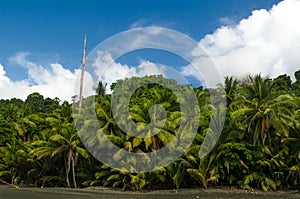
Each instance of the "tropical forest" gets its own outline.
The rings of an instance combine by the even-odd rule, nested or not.
[[[193,188],[205,189],[213,187],[234,187],[247,190],[252,189],[259,189],[263,191],[290,190],[300,190],[300,70],[294,72],[294,78],[284,74],[272,79],[259,74],[254,74],[239,78],[231,77],[224,77],[223,94],[226,103],[218,105],[218,109],[226,110],[220,112],[216,111],[216,103],[212,103],[210,95],[213,89],[202,87],[192,89],[198,103],[180,107],[181,100],[173,92],[172,86],[185,89],[186,85],[177,85],[176,81],[158,76],[134,77],[123,80],[119,80],[108,88],[106,82],[100,82],[94,87],[94,96],[82,98],[83,107],[78,107],[78,101],[75,97],[67,101],[62,101],[58,98],[47,98],[36,92],[31,94],[24,100],[14,98],[0,100],[0,183],[16,187],[64,187],[69,188],[106,187],[134,191],[164,189]],[[136,172],[112,167],[98,160],[90,149],[104,144],[101,138],[105,136],[118,147],[129,152],[145,154],[161,149],[178,136],[178,132],[188,133],[196,122],[197,128],[191,144],[184,150],[179,158],[167,165],[148,172]],[[161,114],[166,121],[157,131],[155,125],[149,129],[157,132],[150,136],[142,138],[127,134],[116,122],[112,109],[117,108],[121,114],[124,108],[129,109],[130,117],[135,124],[147,126],[154,119],[149,116],[149,109],[157,104],[156,116],[160,117],[159,108],[163,107]],[[224,114],[225,118],[221,133],[213,148],[203,157],[199,157],[199,151],[204,142],[205,135],[215,131],[209,123],[214,122],[215,114]],[[145,77],[150,82],[137,89],[132,93],[127,107],[112,107],[112,98],[118,89],[118,85],[125,84],[129,86],[136,84],[140,81],[145,81]],[[95,111],[97,118],[96,122],[100,127],[99,131],[93,136],[88,138],[82,135],[94,125],[95,120],[80,117],[83,112]],[[199,117],[187,116],[193,123],[182,124],[181,120],[185,113],[193,112],[194,107],[199,106]],[[157,78],[161,79],[168,87],[150,81]],[[126,117],[118,120],[126,122]],[[92,102],[94,106],[87,106]],[[119,158],[115,161],[123,161]]]

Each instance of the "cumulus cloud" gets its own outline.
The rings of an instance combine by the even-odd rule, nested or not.
[[[3,66],[0,63],[0,91],[1,89],[0,95],[0,99],[5,99],[15,97],[24,99],[24,95],[26,95],[26,85],[29,83],[25,80],[21,81],[16,81],[14,82],[10,80],[11,79],[6,76],[6,73]]]
[[[21,52],[12,57],[9,58],[9,62],[20,65],[28,71],[28,78],[20,81],[15,81],[9,78],[6,74],[4,67],[0,63],[0,99],[9,99],[15,97],[25,100],[28,95],[34,92],[38,92],[44,96],[53,98],[58,97],[62,100],[70,101],[72,96],[79,94],[80,79],[81,73],[81,69],[75,69],[74,71],[64,68],[60,63],[53,63],[48,67],[42,66],[28,60],[29,53]],[[85,71],[83,95],[85,97],[92,95],[94,92],[94,88],[98,80],[108,83],[108,87],[107,91],[110,92],[109,87],[116,80],[134,76],[141,77],[148,75],[163,74],[166,69],[166,66],[156,64],[146,60],[142,60],[137,67],[119,63],[114,61],[110,54],[102,52],[98,52],[98,55],[89,70]],[[108,66],[107,68],[103,68],[103,66]],[[98,78],[94,79],[96,75]]]
[[[214,33],[206,35],[198,44],[198,47],[191,53],[196,57],[195,62],[204,65],[208,59],[212,60],[221,76],[230,75],[239,77],[248,74],[255,74],[259,73],[273,77],[286,73],[293,78],[293,73],[300,68],[300,28],[299,24],[300,14],[300,1],[292,0],[285,0],[272,7],[269,11],[264,9],[253,11],[251,15],[247,18],[242,20],[237,24],[233,26],[223,26],[217,29]],[[191,75],[193,74],[191,67],[187,66],[182,70],[184,74]],[[203,49],[207,54],[203,54]]]
[[[3,99],[7,99],[15,97],[19,98],[24,100],[30,93],[37,92],[41,94],[45,97],[49,97],[53,98],[58,97],[62,100],[70,101],[72,96],[76,94],[78,82],[78,77],[80,77],[80,70],[71,71],[65,68],[59,63],[52,63],[48,68],[37,64],[32,62],[27,59],[28,53],[24,52],[21,52],[10,58],[9,59],[10,61],[20,65],[28,70],[28,78],[20,81],[15,81],[6,76],[6,73],[3,66],[0,64],[0,91],[1,89],[0,98]],[[91,76],[87,73],[85,76],[86,81],[85,82],[87,85],[92,83]],[[85,89],[85,95],[88,95],[91,91],[91,89]],[[91,86],[86,86],[90,88]]]
[[[96,75],[97,75],[98,79],[108,84],[108,87],[114,82],[119,79],[129,78],[134,76],[138,77],[142,77],[147,75],[151,75],[160,74],[165,75],[165,71],[167,70],[167,66],[161,65],[145,60],[141,60],[138,66],[134,67],[135,66],[130,66],[116,62],[109,53],[101,51],[98,51],[95,59],[92,64],[93,70]]]

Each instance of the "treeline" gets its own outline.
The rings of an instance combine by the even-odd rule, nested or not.
[[[258,75],[252,75],[242,79],[236,79],[232,77],[225,77],[225,96],[227,103],[222,109],[226,109],[225,124],[221,135],[217,143],[211,152],[203,158],[199,159],[199,151],[207,134],[214,131],[209,125],[215,109],[211,102],[209,90],[201,87],[193,89],[198,101],[201,116],[196,118],[199,123],[199,128],[192,144],[178,160],[167,166],[151,172],[139,173],[130,173],[125,170],[120,171],[99,162],[86,150],[78,134],[88,131],[91,122],[85,121],[78,133],[75,123],[80,116],[72,112],[72,104],[55,99],[45,98],[38,93],[33,93],[24,101],[18,99],[0,100],[0,182],[19,186],[84,187],[93,186],[116,187],[129,190],[182,188],[197,187],[206,188],[214,186],[234,186],[246,189],[253,187],[266,191],[280,189],[300,189],[300,70],[294,73],[296,81],[292,82],[289,76],[282,75],[272,79]],[[137,125],[148,125],[153,118],[149,117],[148,111],[155,103],[163,106],[165,110],[166,122],[157,134],[144,138],[139,138],[128,135],[119,128],[113,118],[111,106],[112,95],[105,93],[105,84],[99,82],[95,96],[84,100],[84,105],[80,112],[95,111],[101,128],[91,142],[93,146],[101,146],[101,136],[106,135],[110,141],[119,147],[131,152],[146,153],[161,149],[177,136],[181,117],[185,116],[178,98],[174,94],[170,88],[178,86],[175,81],[152,76],[145,78],[161,78],[164,83],[170,84],[169,88],[153,83],[148,84],[137,90],[130,96],[129,107],[130,116]],[[111,87],[113,91],[116,85],[126,83],[129,88],[146,79],[134,77],[126,80],[120,80]],[[85,106],[93,100],[96,106]],[[190,110],[195,107],[182,107]],[[189,131],[187,126],[184,131]]]

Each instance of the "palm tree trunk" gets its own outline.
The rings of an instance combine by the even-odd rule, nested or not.
[[[14,170],[16,169],[13,169],[12,175],[11,184],[14,185],[15,175],[16,177],[16,172]]]
[[[73,180],[74,188],[77,188],[76,178],[75,173],[75,161],[73,155],[72,158],[72,174]]]
[[[157,139],[155,135],[153,136],[152,137],[152,151],[156,151],[158,148],[157,143]]]
[[[65,159],[65,163],[66,177],[66,183],[68,188],[72,187],[70,185],[69,179],[69,175],[71,163],[71,157],[72,155],[71,150],[70,150],[67,157],[67,162]]]

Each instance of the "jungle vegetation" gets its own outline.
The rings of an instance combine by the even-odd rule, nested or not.
[[[295,82],[287,75],[282,75],[272,79],[257,74],[238,79],[231,77],[224,77],[224,86],[227,103],[225,123],[221,136],[211,152],[203,158],[199,158],[198,153],[207,132],[212,131],[209,127],[212,113],[215,107],[210,103],[209,90],[202,87],[193,89],[197,98],[200,111],[200,117],[196,118],[199,125],[196,136],[190,146],[177,161],[151,172],[139,173],[130,173],[126,171],[111,168],[95,159],[85,148],[78,134],[72,108],[76,101],[70,103],[66,101],[62,102],[57,98],[53,99],[45,98],[39,93],[31,93],[25,101],[16,98],[0,100],[0,182],[18,186],[71,187],[75,188],[93,186],[115,187],[127,190],[186,188],[196,187],[203,188],[225,186],[233,186],[245,189],[256,188],[266,191],[281,189],[300,189],[300,70],[295,72]],[[171,90],[157,84],[148,84],[136,90],[131,96],[129,106],[130,116],[136,124],[148,125],[150,121],[148,110],[154,104],[160,104],[166,109],[167,121],[158,134],[147,138],[136,138],[123,132],[114,121],[111,106],[112,95],[106,93],[106,83],[99,82],[93,97],[95,104],[94,108],[103,134],[119,147],[131,152],[149,152],[157,150],[169,143],[175,135],[180,123],[180,117],[183,113],[178,100]],[[128,80],[129,85],[139,82],[141,78],[134,77],[126,80],[118,80],[111,88],[113,92],[116,85]],[[165,79],[165,81],[175,85],[176,81]],[[83,103],[88,103],[89,99],[84,99]],[[102,143],[96,139],[95,144]],[[91,111],[84,109],[80,111]],[[184,107],[188,109],[194,107]]]

